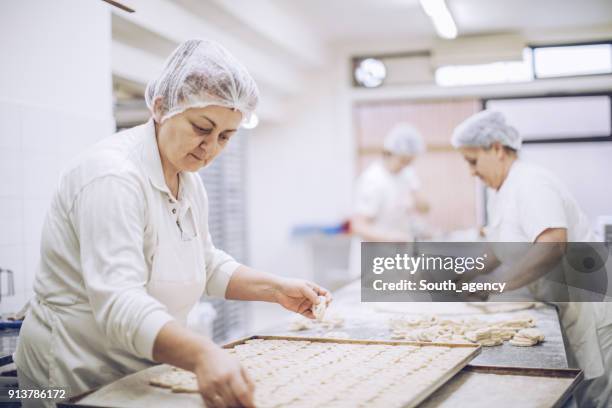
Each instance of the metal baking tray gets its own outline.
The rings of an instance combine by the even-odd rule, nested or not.
[[[458,374],[424,401],[420,406],[424,408],[447,408],[461,406],[468,406],[473,408],[508,407],[563,407],[566,402],[583,379],[583,371],[576,369],[555,369],[468,365]]]
[[[149,379],[168,369],[168,365],[158,365],[127,376],[112,383],[95,390],[90,391],[57,404],[57,408],[82,407],[134,408],[146,406],[150,407],[163,406],[202,407],[203,403],[200,394],[187,394],[173,393],[169,390],[149,386]],[[474,344],[435,343],[425,342],[389,341],[344,339],[305,337],[283,336],[251,336],[226,344],[222,348],[231,348],[252,339],[275,340],[286,340],[352,344],[406,345],[435,347],[470,348],[474,350],[431,385],[418,394],[411,400],[406,402],[406,407],[415,407],[457,374],[476,356],[481,352],[481,346]]]

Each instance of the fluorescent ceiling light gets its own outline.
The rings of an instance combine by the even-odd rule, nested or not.
[[[456,38],[458,33],[456,25],[444,0],[420,0],[420,4],[425,12],[431,19],[438,35],[443,38],[450,39]]]

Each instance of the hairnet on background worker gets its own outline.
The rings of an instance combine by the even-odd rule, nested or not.
[[[513,127],[508,125],[503,114],[496,111],[484,110],[470,117],[455,128],[451,140],[452,145],[456,148],[465,147],[480,147],[487,148],[496,142],[518,151],[521,147],[522,139],[517,130]]]
[[[490,190],[487,196],[487,217],[486,238],[492,242],[521,242],[534,243],[556,244],[563,248],[567,242],[594,242],[590,221],[564,183],[548,170],[540,166],[526,162],[519,158],[517,152],[521,147],[522,138],[515,128],[507,124],[506,119],[501,112],[485,110],[470,117],[457,126],[451,137],[451,142],[463,155],[473,175],[481,179]],[[612,402],[612,304],[604,302],[557,302],[562,325],[569,344],[570,356],[584,372],[586,381],[582,384],[576,396],[582,407],[609,407]],[[538,300],[538,295],[552,289],[551,280],[541,276],[542,264],[551,265],[558,263],[563,250],[553,251],[545,257],[527,257],[517,270],[511,267],[517,260],[512,251],[504,252],[505,245],[498,245],[487,261],[488,266],[503,264],[508,267],[507,289],[514,290],[526,285]],[[461,278],[467,281],[476,277],[466,274]],[[492,272],[492,267],[472,274]]]
[[[361,241],[394,241],[398,242],[411,241],[417,236],[423,236],[427,233],[425,224],[419,216],[429,211],[429,205],[420,193],[421,183],[412,165],[415,159],[426,151],[424,138],[416,128],[406,123],[397,123],[385,136],[382,144],[383,156],[366,168],[358,178],[355,185],[354,203],[351,218],[351,229],[353,236],[351,244],[349,264],[350,271],[353,276],[359,276],[361,261]]]
[[[400,156],[416,156],[426,152],[425,144],[421,135],[415,128],[410,125],[403,123],[401,123],[394,126],[384,139],[383,147],[385,151]]]

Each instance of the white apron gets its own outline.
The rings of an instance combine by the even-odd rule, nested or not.
[[[178,218],[180,227],[177,225],[167,229],[175,232],[181,239],[170,239],[160,234],[158,238],[158,247],[153,260],[151,278],[147,286],[147,292],[168,307],[169,313],[185,326],[188,314],[198,301],[204,292],[206,280],[205,261],[202,249],[203,245],[202,238],[189,203],[183,203],[179,208]]]
[[[17,356],[21,375],[26,377],[29,385],[38,384],[38,388],[53,387],[66,389],[67,395],[72,396],[115,380],[123,376],[151,366],[152,362],[132,356],[109,345],[92,318],[83,315],[92,312],[67,298],[65,305],[49,305],[36,298],[31,301],[32,308],[25,321],[22,330],[37,340],[33,347],[27,350],[21,349],[21,354]],[[146,286],[147,292],[167,307],[169,314],[181,323],[186,324],[187,315],[204,293],[206,274],[202,238],[191,209],[189,202],[179,202],[178,217],[182,230],[175,224],[161,230],[174,231],[181,239],[158,233],[158,244],[152,258],[150,279]],[[40,407],[40,401],[23,401],[23,407]],[[171,218],[165,217],[166,222],[177,222]]]
[[[568,339],[573,357],[584,372],[586,379],[596,378],[604,373],[603,360],[597,335],[597,330],[595,314],[591,303],[585,302],[555,302],[558,309],[561,325]],[[487,239],[492,242],[509,242],[508,237],[519,236],[520,225],[512,220],[505,219],[504,205],[512,205],[508,203],[498,203],[497,211],[490,213],[491,218],[487,228]],[[538,299],[538,294],[556,290],[554,282],[542,278],[528,285],[531,293]],[[516,261],[517,254],[512,253],[510,245],[494,246],[496,255],[502,263],[510,265]],[[517,252],[524,253],[524,249],[520,248]]]

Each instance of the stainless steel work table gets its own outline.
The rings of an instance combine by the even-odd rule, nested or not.
[[[556,308],[552,305],[540,304],[533,308],[519,311],[489,314],[480,313],[475,309],[473,315],[466,314],[440,315],[452,319],[474,317],[479,319],[497,321],[523,315],[533,316],[536,320],[537,326],[545,335],[545,341],[536,347],[519,347],[511,346],[507,342],[500,346],[490,347],[483,347],[482,353],[470,365],[517,367],[561,369],[569,367],[558,315]],[[334,307],[346,318],[343,327],[335,329],[328,329],[316,328],[297,332],[289,330],[289,322],[285,321],[258,334],[285,335],[312,337],[319,337],[330,331],[341,331],[349,334],[352,339],[391,340],[388,320],[399,314],[380,312],[372,313],[367,303],[360,303],[360,289],[359,282],[354,282],[334,293]],[[423,305],[419,305],[419,310],[423,310]],[[437,314],[433,308],[431,314]]]

